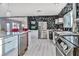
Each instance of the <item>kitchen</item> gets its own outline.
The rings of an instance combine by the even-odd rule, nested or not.
[[[34,54],[34,56],[38,55],[39,57],[39,55],[43,56],[47,55],[48,56],[79,56],[79,48],[78,50],[79,44],[79,32],[78,34],[79,30],[78,24],[79,22],[79,3],[33,3],[35,4],[29,3],[1,3],[0,6],[1,9],[0,10],[1,14],[0,12],[0,55],[3,56],[29,56],[27,55],[33,56]],[[36,46],[33,50],[34,45],[36,45]],[[37,48],[37,51],[34,50]],[[38,49],[42,48],[41,49],[41,50]],[[48,51],[46,49],[47,47]],[[56,9],[55,7],[56,5]],[[50,48],[49,46],[50,44]],[[43,50],[45,49],[45,51]],[[53,47],[52,46],[53,44]],[[52,50],[53,49],[53,52]],[[44,51],[44,54],[43,52]]]

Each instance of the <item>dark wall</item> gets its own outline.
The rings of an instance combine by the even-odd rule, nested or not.
[[[77,3],[75,4],[76,10],[76,18],[79,18],[79,3]]]
[[[55,19],[59,17],[57,16],[28,16],[28,25],[30,30],[37,30],[38,28],[38,23],[39,21],[43,21],[44,23],[44,21],[47,22],[47,29],[53,29],[55,25]],[[36,28],[34,29],[30,28],[34,25],[30,23],[32,22],[30,21],[35,21],[36,23],[35,24]]]

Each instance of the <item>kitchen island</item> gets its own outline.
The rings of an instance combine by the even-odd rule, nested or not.
[[[25,49],[27,49],[28,45],[28,31],[26,32],[20,32],[16,34],[9,35],[5,35],[4,33],[4,35],[0,35],[0,55],[3,56],[16,56],[25,54],[21,52],[26,51]],[[24,47],[21,46],[25,45],[24,46]]]

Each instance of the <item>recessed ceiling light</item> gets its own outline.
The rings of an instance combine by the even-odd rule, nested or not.
[[[42,12],[42,10],[38,9],[37,12]]]

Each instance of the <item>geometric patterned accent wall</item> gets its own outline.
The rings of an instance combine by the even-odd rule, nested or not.
[[[47,29],[53,29],[55,26],[55,19],[59,17],[57,16],[28,16],[28,25],[30,30],[34,30],[35,29],[31,29],[31,26],[33,26],[31,23],[31,21],[35,21],[35,26],[36,26],[35,30],[37,30],[38,28],[38,22],[40,21],[44,21],[42,22],[46,21],[47,23]]]

